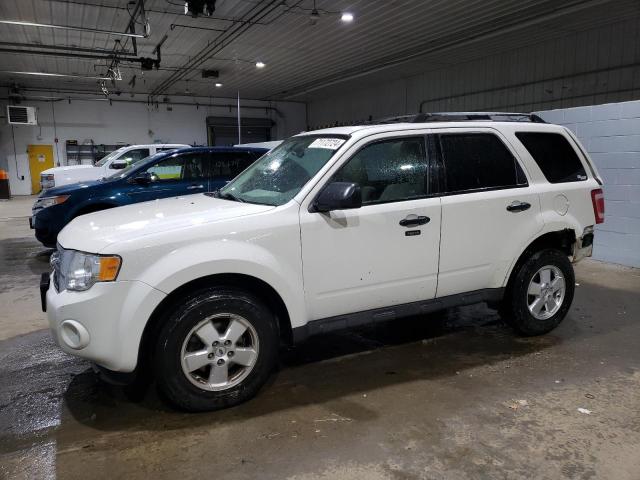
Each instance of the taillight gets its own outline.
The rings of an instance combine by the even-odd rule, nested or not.
[[[600,224],[604,222],[605,208],[604,201],[604,197],[602,189],[596,189],[591,191],[592,202],[596,224]]]

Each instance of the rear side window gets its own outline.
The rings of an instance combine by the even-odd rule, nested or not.
[[[526,148],[540,168],[549,183],[558,183],[582,181],[587,179],[586,172],[575,151],[567,140],[563,135],[555,133],[533,132],[517,132],[516,136]]]
[[[476,133],[462,134],[439,134],[440,145],[444,162],[445,191],[452,193],[501,188],[511,188],[527,185],[526,176],[510,151],[498,137],[492,134]]]
[[[254,159],[251,155],[246,152],[217,152],[212,154],[212,178],[215,180],[231,180],[253,163]]]

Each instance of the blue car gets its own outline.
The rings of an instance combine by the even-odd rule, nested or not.
[[[55,187],[42,192],[33,207],[30,222],[31,228],[35,229],[36,238],[47,247],[55,247],[58,233],[73,219],[80,215],[129,204],[167,197],[213,191],[218,190],[269,150],[260,148],[218,147],[194,147],[161,152],[133,164],[109,177],[101,180]]]

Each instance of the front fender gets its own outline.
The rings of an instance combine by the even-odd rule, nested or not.
[[[270,251],[259,245],[246,242],[224,240],[204,241],[179,247],[158,259],[145,256],[144,250],[136,253],[137,259],[124,259],[123,264],[122,278],[127,280],[130,270],[141,272],[135,278],[167,294],[194,280],[217,274],[239,274],[254,277],[270,285],[281,297],[288,311],[293,328],[305,324],[307,320],[304,305],[304,295],[300,255],[292,252],[284,257],[277,257]],[[145,262],[149,267],[139,269]],[[127,265],[131,265],[135,268],[125,270]]]

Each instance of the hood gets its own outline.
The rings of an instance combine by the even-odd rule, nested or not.
[[[43,190],[39,196],[42,197],[48,197],[60,195],[70,195],[82,189],[93,188],[104,184],[104,182],[99,180],[93,180],[91,181],[85,181],[80,183],[76,183],[54,187],[47,189]]]
[[[92,165],[74,165],[70,166],[65,166],[50,168],[45,170],[40,173],[43,174],[54,174],[58,173],[58,174],[70,171],[81,169],[92,168],[97,168]]]
[[[111,244],[135,239],[167,231],[179,230],[188,227],[214,223],[229,219],[268,211],[276,207],[268,205],[260,205],[220,199],[203,194],[196,194],[133,204],[77,217],[64,228],[57,238],[62,247],[94,253],[98,253]]]

